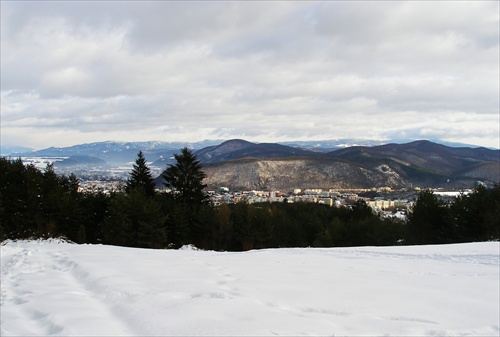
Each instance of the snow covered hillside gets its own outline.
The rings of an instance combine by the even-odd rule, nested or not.
[[[499,242],[430,246],[337,248],[321,249],[275,249],[234,253],[192,250],[150,250],[98,245],[77,245],[54,240],[41,241],[6,241],[1,248],[1,336],[24,335],[100,335],[218,335],[357,335],[475,335],[498,336],[500,332],[500,279]]]

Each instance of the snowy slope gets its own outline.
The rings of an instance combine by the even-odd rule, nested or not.
[[[235,253],[191,250],[149,250],[97,245],[78,245],[49,240],[45,241],[6,241],[1,249],[1,336],[24,335],[86,335],[211,335],[357,335],[473,335],[498,336],[500,332],[500,268],[499,253],[500,243],[496,242],[433,246],[341,248],[325,249],[276,249]]]

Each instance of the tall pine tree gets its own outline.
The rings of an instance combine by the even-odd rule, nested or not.
[[[129,178],[126,184],[125,189],[128,194],[133,190],[141,190],[147,195],[152,197],[155,193],[155,186],[154,179],[149,168],[146,163],[146,160],[141,150],[138,155]]]
[[[408,238],[408,243],[413,244],[432,244],[447,243],[449,240],[449,223],[447,220],[449,211],[445,203],[438,199],[432,190],[425,190],[420,193],[418,198],[411,210],[408,216],[407,222]]]
[[[186,204],[193,205],[201,205],[207,201],[207,197],[203,191],[206,186],[203,182],[203,180],[206,176],[202,170],[202,166],[200,162],[192,152],[186,148],[181,149],[181,154],[174,154],[176,165],[169,165],[163,173],[163,177],[165,181],[165,186],[173,191],[175,198]]]
[[[205,223],[200,221],[199,216],[201,208],[206,203],[208,199],[203,190],[207,186],[202,182],[206,175],[202,170],[202,166],[193,153],[186,148],[182,148],[180,154],[175,154],[176,165],[169,165],[163,173],[166,187],[171,189],[173,198],[175,204],[174,211],[170,215],[172,221],[168,221],[167,228],[172,243],[177,246],[189,243],[199,243],[205,232],[204,227]]]

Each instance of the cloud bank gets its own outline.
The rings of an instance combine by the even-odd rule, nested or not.
[[[500,5],[497,1],[463,2],[174,2],[152,1],[55,2],[1,2],[1,141],[6,143],[36,147],[63,146],[102,140],[146,140],[191,141],[206,139],[243,138],[253,141],[270,141],[351,138],[387,139],[392,138],[437,138],[500,148],[500,65]]]

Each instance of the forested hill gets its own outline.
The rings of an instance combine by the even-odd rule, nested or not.
[[[490,185],[500,182],[500,150],[481,148],[454,148],[426,141],[418,141],[405,144],[390,144],[370,147],[364,146],[356,146],[324,153],[307,149],[300,149],[274,144],[255,144],[240,140],[232,140],[219,145],[203,149],[196,153],[204,164],[207,175],[207,184],[214,186],[219,185],[252,189],[287,189],[300,187],[319,188],[323,187],[338,188],[368,188],[376,186],[389,186],[395,188],[414,186],[461,188],[473,187],[479,180]]]

